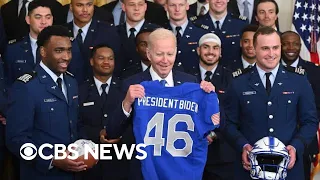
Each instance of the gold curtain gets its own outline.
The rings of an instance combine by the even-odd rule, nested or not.
[[[113,0],[95,0],[95,5],[100,6],[101,6],[108,3],[112,1],[115,1]],[[71,0],[56,0],[59,2],[63,5],[68,4],[69,4]],[[0,7],[4,4],[8,2],[9,1],[11,0],[0,0]]]

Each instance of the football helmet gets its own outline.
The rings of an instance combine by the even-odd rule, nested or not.
[[[251,164],[250,175],[252,179],[256,179],[277,180],[282,180],[286,178],[287,174],[287,167],[289,163],[290,158],[287,150],[285,145],[278,139],[274,137],[264,137],[256,142],[252,150],[248,155]]]

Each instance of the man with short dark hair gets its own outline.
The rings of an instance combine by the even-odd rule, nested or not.
[[[20,148],[26,143],[32,143],[38,149],[43,143],[56,144],[63,144],[66,146],[76,141],[78,137],[77,127],[78,115],[78,85],[72,74],[66,71],[72,57],[71,52],[71,45],[68,30],[61,26],[50,26],[42,30],[39,35],[37,43],[40,50],[41,60],[40,64],[36,66],[35,70],[20,76],[13,85],[8,99],[9,105],[7,116],[6,143],[9,150],[20,159],[20,176],[22,180],[32,179],[39,180],[45,179],[50,180],[73,180],[75,172],[86,170],[87,168],[83,161],[70,160],[69,158],[61,159],[53,159],[45,160],[38,156],[34,159],[30,161],[24,159],[21,155]],[[42,152],[44,156],[54,155],[54,149],[44,148]]]
[[[237,152],[235,171],[235,176],[238,179],[250,179],[250,171],[251,167],[249,156],[253,144],[264,137],[272,136],[277,138],[286,145],[286,149],[290,157],[288,167],[284,167],[287,173],[287,179],[304,179],[303,166],[302,158],[304,150],[313,139],[318,127],[318,122],[313,92],[309,82],[302,72],[294,68],[286,68],[280,64],[281,52],[281,44],[280,37],[276,30],[268,26],[259,28],[254,35],[253,42],[256,53],[256,65],[244,72],[233,73],[234,78],[228,89],[227,94],[225,107],[227,124],[224,133],[229,141],[235,148]],[[260,174],[251,174],[253,177],[262,177],[267,178],[263,172]],[[260,161],[258,165],[262,165]]]
[[[240,43],[241,51],[241,57],[236,62],[231,64],[229,67],[232,71],[240,70],[245,69],[249,67],[250,68],[254,66],[256,60],[256,56],[255,51],[253,45],[253,38],[254,34],[257,30],[260,27],[256,25],[248,25],[242,30]]]
[[[31,72],[34,68],[40,61],[40,55],[36,48],[38,48],[37,43],[37,38],[39,34],[44,28],[53,24],[53,18],[50,6],[46,0],[35,0],[29,3],[28,10],[28,14],[25,19],[29,26],[29,34],[20,41],[16,42],[14,41],[10,42],[8,46],[4,55],[4,59],[5,63],[7,80],[8,85],[12,85],[15,80],[22,75],[27,72]]]
[[[320,119],[320,87],[319,83],[320,79],[319,76],[320,72],[320,68],[313,63],[308,61],[303,60],[299,55],[301,50],[301,40],[300,35],[295,32],[291,31],[287,31],[281,34],[282,52],[282,64],[286,66],[290,66],[296,68],[300,68],[305,70],[309,81],[315,95],[315,99],[318,116]],[[305,179],[308,180],[310,179],[311,163],[316,161],[316,156],[319,152],[318,140],[316,134],[312,142],[305,150],[303,161],[304,161]]]
[[[118,104],[120,104],[124,96],[120,89],[121,81],[113,75],[114,68],[116,62],[113,51],[108,45],[100,44],[92,48],[92,56],[89,61],[93,71],[93,76],[83,83],[79,88],[79,130],[83,136],[97,144],[111,143],[116,144],[120,148],[125,141],[127,137],[123,135],[121,139],[110,139],[104,130],[113,116],[115,110]],[[112,160],[101,160],[92,168],[79,174],[79,180],[88,180],[95,179],[99,180],[106,179],[123,179],[128,177],[127,169],[129,168],[129,163],[126,159],[118,160],[114,151],[112,149],[109,155],[112,156]]]

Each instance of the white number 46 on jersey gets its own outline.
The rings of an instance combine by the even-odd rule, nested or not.
[[[191,116],[186,114],[176,114],[168,120],[167,134],[166,149],[173,157],[186,157],[192,153],[193,141],[188,132],[175,131],[177,123],[182,122],[186,123],[188,131],[194,131],[194,123]],[[165,141],[163,137],[162,138],[163,133],[164,119],[164,113],[156,113],[151,119],[148,123],[146,133],[144,137],[144,144],[149,145],[154,145],[154,156],[161,156],[161,149],[163,145],[164,147]],[[181,149],[174,148],[174,142],[179,139],[185,140],[185,147]],[[154,127],[155,129],[155,137],[150,137],[149,134]]]

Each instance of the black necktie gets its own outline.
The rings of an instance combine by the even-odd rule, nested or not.
[[[107,98],[106,87],[109,85],[106,83],[101,85],[102,90],[101,97],[103,104],[106,102]]]
[[[270,95],[271,89],[271,82],[269,78],[271,74],[271,72],[267,73],[265,73],[266,77],[266,90],[268,95]]]
[[[41,57],[39,48],[37,48],[36,51],[36,61],[35,65],[39,64],[41,60]]]
[[[135,34],[134,34],[136,30],[135,28],[130,28],[130,32],[129,39],[134,41],[135,37]]]
[[[57,78],[57,84],[60,90],[62,91],[62,80],[59,76],[59,78]]]
[[[208,71],[204,74],[206,75],[204,80],[208,82],[211,82],[211,78],[212,72],[210,71]]]
[[[79,28],[78,33],[76,37],[77,43],[78,41],[79,46],[82,46],[83,45],[82,32],[83,32],[81,28],[80,30]]]
[[[23,2],[21,9],[20,8],[19,19],[20,23],[24,23],[25,22],[26,10],[26,3],[29,1],[26,0],[21,1]]]
[[[182,29],[181,26],[177,26],[176,29],[176,34],[177,44],[179,44],[179,42],[182,36],[181,37],[180,30]]]
[[[221,29],[220,25],[220,21],[216,21],[215,24],[216,22],[216,32],[219,33],[220,33],[221,30],[220,27]]]
[[[119,25],[124,23],[125,21],[125,13],[122,9],[120,16]]]

